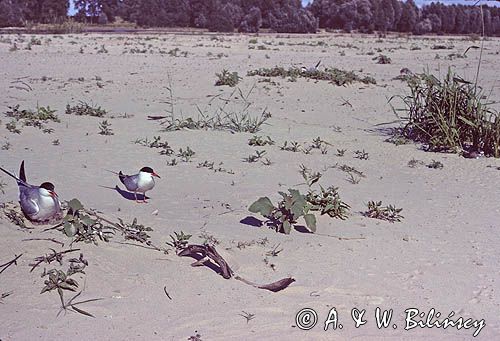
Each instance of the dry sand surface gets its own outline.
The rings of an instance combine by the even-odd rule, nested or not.
[[[153,227],[150,240],[163,247],[175,230],[192,234],[191,243],[213,242],[238,275],[259,283],[269,283],[289,276],[297,280],[284,290],[276,293],[255,288],[233,279],[226,280],[208,267],[191,267],[192,259],[125,244],[119,233],[108,243],[75,243],[89,263],[84,274],[73,274],[83,292],[76,300],[103,299],[78,306],[94,315],[95,319],[70,311],[57,315],[62,304],[56,291],[39,294],[44,285],[43,269],[66,269],[79,252],[64,256],[62,263],[42,264],[30,273],[32,260],[51,251],[67,250],[71,240],[58,230],[22,229],[3,216],[0,222],[0,264],[22,254],[17,263],[0,274],[0,293],[11,293],[0,301],[0,340],[177,340],[227,340],[468,340],[477,328],[405,328],[405,309],[416,308],[427,314],[432,307],[442,314],[440,321],[449,315],[486,322],[477,339],[499,339],[500,241],[500,160],[491,158],[467,159],[455,154],[425,152],[416,144],[397,145],[385,142],[388,123],[396,119],[387,102],[389,97],[407,93],[406,83],[394,79],[402,68],[444,76],[449,65],[466,79],[474,79],[480,50],[470,50],[465,58],[448,58],[449,53],[462,54],[468,46],[481,44],[458,37],[411,38],[325,35],[308,36],[266,35],[255,37],[240,35],[86,35],[34,36],[41,42],[26,49],[32,35],[2,35],[0,46],[1,112],[18,103],[23,110],[47,105],[56,110],[61,122],[47,124],[54,131],[50,134],[33,127],[21,127],[22,134],[10,133],[4,126],[11,121],[2,114],[0,165],[17,173],[20,162],[25,159],[28,180],[36,184],[52,179],[62,200],[76,199],[116,221],[118,217]],[[294,230],[289,235],[239,222],[251,215],[247,207],[262,195],[278,201],[278,192],[297,187],[304,194],[308,189],[299,173],[299,165],[324,173],[318,184],[338,187],[341,198],[352,207],[346,220],[317,215],[317,235]],[[277,144],[258,148],[247,145],[254,134],[211,130],[184,130],[162,133],[160,121],[147,120],[147,115],[165,115],[169,107],[168,83],[172,83],[175,117],[198,117],[197,106],[207,113],[213,112],[234,88],[213,85],[223,68],[242,76],[238,85],[246,94],[252,87],[249,112],[257,117],[266,107],[272,116],[257,135],[271,137]],[[377,85],[354,83],[344,87],[303,78],[292,81],[278,77],[263,83],[264,77],[247,76],[248,71],[263,67],[313,66],[320,59],[321,67],[335,67],[375,77]],[[105,169],[131,173],[150,165],[160,176],[147,204],[138,204],[114,191],[119,179]],[[499,99],[499,39],[485,40],[479,82],[494,101]],[[362,216],[370,199],[403,208],[401,222],[392,223]],[[182,162],[179,157],[160,155],[157,149],[134,144],[134,140],[162,136],[176,152],[189,146],[195,153],[190,162]],[[96,104],[109,111],[105,118],[65,115],[66,104],[75,105],[80,101]],[[329,143],[326,155],[315,149],[309,154],[279,150],[285,141],[309,145],[316,136]],[[303,307],[317,310],[318,324],[309,331],[299,330],[294,317]],[[0,201],[18,203],[16,183],[2,172],[0,179],[5,185]],[[375,308],[393,309],[393,320],[388,328],[376,328]],[[324,323],[331,308],[336,308],[342,329],[323,331]],[[350,165],[365,174],[356,185],[348,181],[348,175],[333,165]],[[264,150],[272,165],[241,161],[257,150]],[[366,325],[356,328],[350,315],[353,308],[365,311]],[[115,135],[99,135],[99,123],[106,119]],[[371,59],[381,53],[391,57],[393,63],[382,65]],[[220,173],[198,165],[206,160],[227,170]],[[31,238],[53,238],[64,243],[64,247],[48,240],[22,241]],[[425,167],[433,160],[443,163],[442,170]],[[369,153],[367,161],[355,157],[357,150]],[[411,169],[407,163],[414,158],[424,163]],[[282,250],[276,257],[268,254],[275,246]],[[452,49],[434,50],[430,47],[441,44]],[[173,167],[166,164],[175,157],[179,163]],[[247,323],[243,311],[255,316]],[[346,149],[344,157],[337,156],[337,149]],[[167,53],[178,47],[177,57]],[[74,294],[65,290],[66,301]]]

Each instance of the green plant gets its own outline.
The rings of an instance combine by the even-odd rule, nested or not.
[[[250,205],[249,211],[253,213],[259,213],[263,216],[268,219],[267,224],[275,228],[277,232],[288,234],[290,233],[293,225],[296,224],[298,219],[303,217],[307,227],[313,234],[316,230],[316,218],[313,213],[308,213],[311,207],[311,205],[307,202],[306,197],[297,190],[293,189],[288,189],[289,193],[279,192],[283,199],[279,201],[276,208],[268,197],[262,197]]]
[[[68,202],[68,210],[66,215],[63,219],[62,227],[66,236],[75,238],[72,243],[83,241],[87,243],[93,242],[96,246],[99,240],[108,242],[114,233],[115,228],[109,225],[105,225],[103,221],[97,217],[93,217],[88,214],[79,200],[73,199]]]
[[[371,201],[367,204],[369,210],[363,213],[364,216],[388,221],[392,223],[396,222],[400,222],[403,217],[400,213],[402,210],[402,208],[397,208],[391,205],[383,207],[381,201],[377,202]]]
[[[99,130],[100,128],[99,134],[102,135],[108,136],[110,135],[114,135],[114,134],[111,128],[111,123],[106,120],[103,120],[103,121],[99,123]]]
[[[338,191],[338,187],[331,186],[325,189],[320,185],[320,193],[314,190],[310,190],[306,197],[307,202],[311,204],[310,211],[319,211],[321,215],[326,214],[333,218],[338,218],[343,220],[347,218],[347,214],[350,208],[350,206],[341,200]]]
[[[413,168],[415,168],[420,165],[424,165],[424,162],[420,160],[418,160],[414,158],[412,158],[408,163],[408,167]]]
[[[348,150],[345,149],[337,149],[337,154],[335,154],[339,157],[343,157],[344,156],[346,151]]]
[[[248,156],[249,157],[243,158],[243,162],[252,163],[260,161],[262,158],[266,153],[266,151],[265,150],[259,151],[258,150],[254,152],[256,153]]]
[[[253,104],[249,101],[249,97],[253,91],[254,86],[245,95],[241,89],[235,89],[228,97],[223,99],[218,96],[214,96],[210,101],[208,105],[211,111],[213,108],[212,102],[217,101],[220,103],[213,112],[208,112],[197,107],[198,111],[198,117],[176,118],[174,114],[173,95],[169,86],[171,96],[167,104],[169,104],[168,115],[165,120],[161,122],[164,131],[171,131],[185,129],[203,129],[224,130],[234,132],[243,132],[256,133],[261,130],[261,126],[272,116],[265,108],[260,115],[250,115],[250,109]]]
[[[482,152],[487,156],[500,157],[500,115],[483,102],[483,93],[477,85],[462,79],[450,69],[444,79],[440,80],[428,73],[421,74],[411,78],[408,82],[410,94],[404,97],[399,95],[405,105],[404,109],[393,109],[395,113],[400,110],[407,112],[406,123],[402,130],[403,135],[412,140],[426,144],[431,151],[453,151],[458,152],[462,150]]]
[[[101,106],[91,105],[83,101],[79,101],[79,102],[76,106],[71,106],[67,103],[66,110],[65,114],[71,114],[79,116],[83,116],[104,117],[107,113],[108,112],[100,107]]]
[[[6,127],[9,131],[20,134],[18,133],[22,132],[16,127],[16,122],[22,123],[24,127],[25,126],[32,126],[44,130],[46,129],[46,122],[54,122],[59,123],[60,121],[57,115],[55,115],[56,110],[52,110],[49,106],[45,107],[37,106],[35,111],[25,109],[20,111],[19,105],[14,105],[16,106],[8,107],[9,111],[5,112],[5,116],[15,119],[7,124]]]
[[[388,56],[380,54],[378,57],[375,57],[371,60],[377,60],[377,64],[390,64],[392,62],[390,58]]]
[[[170,246],[175,248],[176,252],[181,251],[188,245],[188,241],[192,236],[193,235],[186,234],[182,231],[178,233],[174,231],[174,236],[170,235],[171,241],[172,242],[166,242],[166,244]]]
[[[133,143],[137,144],[151,148],[156,148],[160,149],[159,154],[164,155],[172,155],[175,151],[172,149],[167,141],[161,141],[161,136],[153,136],[152,140],[147,139],[149,138],[140,139],[136,139]]]
[[[357,158],[361,160],[367,160],[369,159],[369,155],[364,149],[361,151],[357,150],[356,152],[355,150],[355,158]]]
[[[248,144],[251,146],[257,146],[274,145],[275,143],[268,135],[265,139],[261,136],[254,135],[250,140],[249,138]]]
[[[282,146],[279,147],[281,150],[293,152],[297,152],[299,151],[301,146],[299,142],[293,141],[288,144],[288,141],[285,141]]]
[[[299,173],[301,174],[306,183],[308,187],[310,187],[315,183],[319,181],[322,176],[322,173],[318,172],[314,173],[308,168],[302,164],[300,167]]]
[[[303,71],[301,68],[293,67],[287,69],[277,66],[273,68],[263,68],[256,70],[248,71],[246,75],[251,76],[276,77],[289,78],[296,78],[300,77],[318,80],[323,80],[331,82],[331,83],[339,86],[348,85],[354,82],[359,82],[367,84],[376,84],[375,78],[368,76],[361,78],[352,71],[346,71],[335,68],[328,68],[321,70],[316,69]]]
[[[432,162],[427,165],[428,168],[437,169],[442,169],[444,166],[440,161],[432,160]]]
[[[190,162],[191,158],[195,155],[195,152],[188,146],[184,151],[181,147],[179,150],[179,151],[176,156],[182,159],[181,160],[181,161],[186,162]]]
[[[217,78],[218,78],[214,86],[218,86],[227,85],[231,87],[235,87],[238,83],[241,78],[238,74],[237,72],[232,72],[232,73],[225,69],[223,69],[221,73],[216,73]]]

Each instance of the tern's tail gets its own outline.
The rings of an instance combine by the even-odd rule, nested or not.
[[[20,170],[19,175],[20,179],[24,182],[26,182],[26,178],[24,164],[24,160],[23,160],[20,166]]]
[[[12,177],[12,178],[17,179],[15,180],[19,183],[25,183],[25,181],[24,180],[19,178],[10,172],[5,169],[1,167],[0,166],[0,170],[1,170],[5,173]]]

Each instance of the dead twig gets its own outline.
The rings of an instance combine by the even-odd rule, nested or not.
[[[178,256],[190,256],[197,259],[201,258],[190,265],[194,266],[207,265],[212,264],[211,261],[219,267],[218,271],[222,276],[223,278],[228,279],[232,277],[234,273],[226,261],[217,252],[214,246],[208,245],[204,245],[188,244],[183,250],[178,253]],[[256,288],[277,292],[286,288],[296,280],[290,277],[282,279],[278,281],[268,284],[260,285],[242,278],[236,274],[234,278]]]
[[[27,239],[23,239],[22,241],[51,241],[57,244],[61,245],[61,247],[64,247],[64,243],[53,238],[31,238]]]
[[[80,251],[80,249],[72,249],[59,252],[57,252],[53,249],[51,249],[53,254],[36,257],[34,260],[36,262],[28,265],[32,266],[32,267],[30,271],[31,272],[42,263],[44,262],[48,264],[49,264],[54,261],[58,261],[61,265],[62,263],[62,259],[64,254],[72,252]]]
[[[0,274],[2,273],[13,264],[16,265],[17,265],[17,261],[23,254],[18,255],[20,256],[15,255],[15,258],[12,260],[4,264],[0,265]]]

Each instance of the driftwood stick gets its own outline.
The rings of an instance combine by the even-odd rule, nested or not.
[[[27,238],[29,239],[24,239],[21,241],[51,241],[64,247],[64,243],[57,240],[53,238]]]
[[[0,265],[1,271],[0,269],[0,274],[2,273],[9,267],[13,264],[17,265],[17,259],[19,259],[23,254],[18,255],[20,256],[14,256],[16,257],[12,260],[4,264]]]
[[[203,245],[189,244],[177,254],[180,256],[203,257],[190,265],[194,266],[207,265],[206,263],[212,261],[219,266],[220,274],[226,279],[231,278],[234,273],[226,261],[218,253],[212,245]],[[296,280],[294,278],[288,277],[272,283],[263,285],[260,285],[242,278],[241,276],[235,275],[234,278],[256,288],[277,292],[286,288]]]

